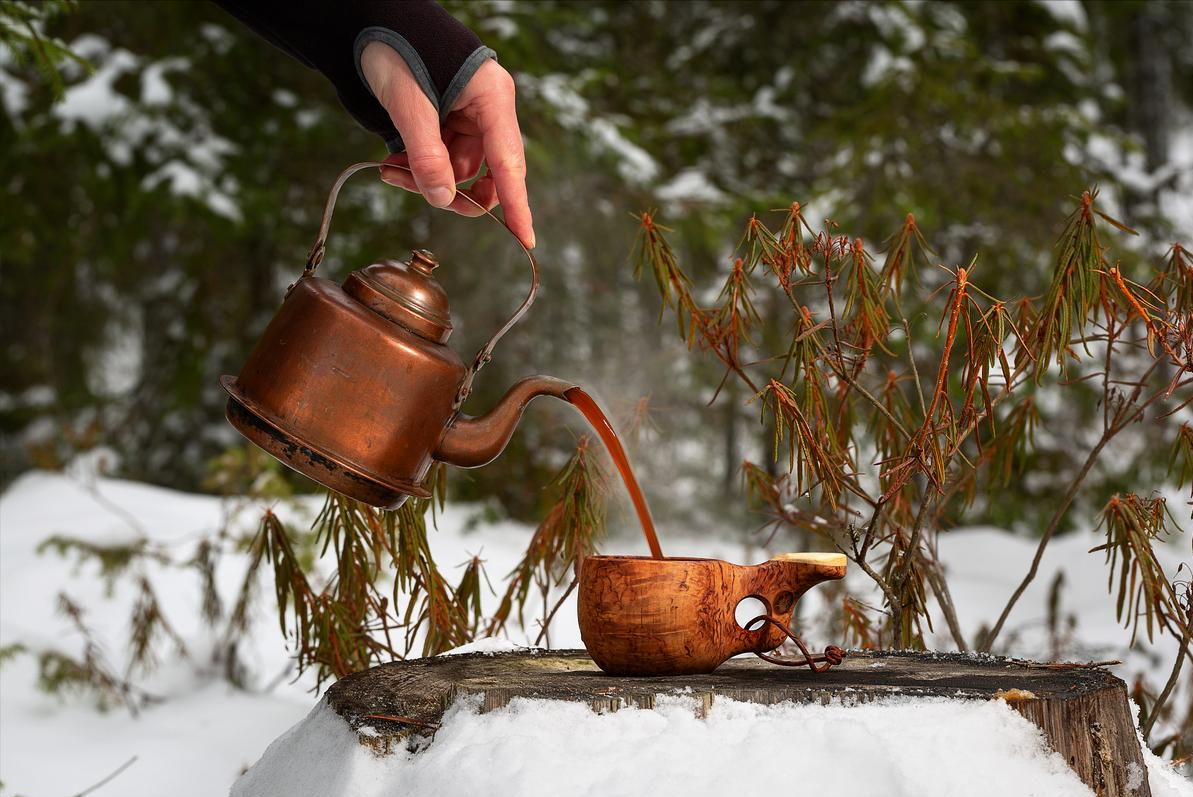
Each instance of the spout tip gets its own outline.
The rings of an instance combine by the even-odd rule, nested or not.
[[[846,555],[839,553],[817,552],[804,552],[800,553],[783,553],[773,556],[771,561],[807,564],[842,568],[846,566]]]

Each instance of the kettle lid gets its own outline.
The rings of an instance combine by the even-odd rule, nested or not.
[[[371,265],[350,274],[343,286],[344,291],[383,317],[412,331],[419,336],[440,344],[445,343],[450,335],[452,328],[446,292],[431,272],[439,265],[434,255],[425,249],[415,249],[408,263],[385,261]]]

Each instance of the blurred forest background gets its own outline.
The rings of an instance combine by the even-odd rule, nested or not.
[[[629,257],[640,211],[654,208],[697,284],[716,284],[749,214],[801,201],[811,218],[832,218],[876,251],[911,211],[944,264],[965,263],[978,253],[984,287],[999,295],[1044,292],[1062,219],[1085,187],[1101,185],[1103,207],[1142,232],[1120,253],[1126,273],[1159,263],[1174,239],[1193,233],[1193,4],[1185,2],[540,2],[494,0],[443,5],[475,29],[517,79],[544,286],[531,314],[502,342],[466,408],[482,412],[518,376],[539,371],[579,381],[622,418],[649,395],[649,442],[634,451],[656,515],[667,525],[752,527],[740,500],[742,459],[767,460],[771,437],[748,398],[731,386],[710,406],[722,369],[687,353],[660,321],[657,290],[635,279]],[[84,449],[110,449],[115,474],[180,488],[247,492],[254,474],[241,441],[224,420],[219,375],[236,372],[305,261],[329,186],[343,165],[384,155],[382,142],[356,127],[322,77],[286,57],[207,2],[41,4],[46,31],[87,63],[66,59],[48,76],[36,60],[1,47],[0,220],[0,486],[30,467],[58,468]],[[525,294],[525,261],[495,224],[449,216],[398,190],[360,176],[342,195],[324,267],[330,277],[425,246],[438,254],[456,325],[452,343],[466,360]],[[572,449],[582,421],[570,408],[543,402],[533,406],[504,456],[488,469],[450,473],[449,499],[486,500],[495,514],[533,521],[544,511],[544,486]],[[1038,402],[1047,429],[1031,469],[1047,475],[1013,484],[1002,501],[975,505],[961,521],[1030,530],[1068,468],[1071,437],[1099,413],[1092,388],[1087,406]],[[1089,495],[1108,496],[1126,472],[1162,483],[1165,468],[1142,427],[1135,447],[1090,479]]]

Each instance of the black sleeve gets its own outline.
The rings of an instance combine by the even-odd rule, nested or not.
[[[303,0],[284,2],[265,0],[214,0],[217,4],[254,31],[307,66],[319,71],[332,82],[343,105],[364,128],[383,137],[391,151],[401,151],[402,142],[388,115],[370,91],[358,64],[365,45],[378,40],[392,47],[406,61],[423,90],[441,115],[445,116],[477,69],[489,58],[495,58],[494,51],[484,46],[476,35],[431,0]]]

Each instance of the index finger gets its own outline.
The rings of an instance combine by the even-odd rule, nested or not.
[[[535,247],[535,238],[525,181],[526,165],[523,144],[512,96],[483,113],[478,120],[485,156],[508,226],[529,249]]]

